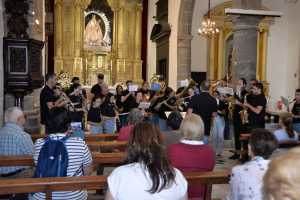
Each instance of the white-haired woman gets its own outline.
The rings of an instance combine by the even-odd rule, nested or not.
[[[212,171],[214,167],[215,163],[215,155],[213,149],[209,146],[203,143],[204,133],[204,125],[201,117],[195,114],[192,114],[187,116],[182,122],[180,129],[183,135],[183,137],[179,143],[169,146],[168,151],[168,155],[171,162],[173,166],[184,172],[197,171],[203,170],[204,171]],[[190,199],[195,197],[200,198],[204,196],[205,187],[200,186],[193,186],[188,188],[188,194]]]

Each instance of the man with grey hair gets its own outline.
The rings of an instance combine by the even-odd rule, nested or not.
[[[5,125],[0,130],[0,156],[16,156],[33,155],[34,151],[34,147],[33,143],[29,134],[24,131],[24,127],[26,120],[23,112],[21,108],[17,107],[10,107],[5,112]],[[33,169],[23,166],[19,166],[17,167],[14,166],[10,167],[0,167],[0,177],[11,178],[24,177],[24,178],[28,177],[32,177]]]
[[[201,91],[199,95],[194,95],[192,98],[190,103],[188,107],[187,115],[191,115],[193,113],[199,115],[202,119],[204,123],[205,129],[205,135],[204,142],[208,144],[208,138],[210,134],[211,126],[211,122],[213,117],[217,116],[217,109],[218,107],[216,99],[209,94],[210,84],[210,82],[206,80],[201,83],[200,88],[201,86]]]
[[[133,108],[129,113],[127,119],[127,126],[121,128],[121,130],[119,132],[118,140],[123,141],[128,141],[131,131],[135,125],[143,121],[144,119],[144,114],[140,109],[136,108]]]

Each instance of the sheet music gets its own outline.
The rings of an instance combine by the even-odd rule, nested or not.
[[[148,109],[150,107],[151,103],[149,102],[141,102],[138,107],[138,108],[143,109]]]
[[[135,92],[138,91],[138,85],[130,85],[128,89],[130,93],[131,92]]]

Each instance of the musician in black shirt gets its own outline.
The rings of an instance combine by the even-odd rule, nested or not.
[[[91,89],[91,99],[92,99],[96,96],[100,96],[101,94],[102,89],[101,88],[102,84],[104,84],[104,75],[102,74],[98,74],[98,83],[94,85]]]
[[[69,97],[74,107],[74,109],[71,113],[70,111],[71,121],[74,122],[80,122],[82,125],[82,129],[84,129],[84,125],[83,120],[85,109],[84,110],[85,104],[85,99],[82,90],[81,85],[77,83],[74,83],[72,86],[72,90],[70,90],[70,92]]]
[[[102,100],[100,96],[96,97],[94,97],[94,99],[92,101],[91,107],[88,112],[87,120],[90,127],[90,133],[95,134],[99,134],[103,132],[101,121],[101,111],[100,107],[102,103]]]
[[[101,91],[102,101],[102,105],[100,106],[102,118],[103,133],[114,133],[116,129],[116,118],[115,103],[115,98],[113,94],[109,92],[108,86],[106,84],[102,84],[101,88],[102,92]]]
[[[235,150],[237,151],[241,150],[241,145],[240,136],[241,132],[245,130],[246,125],[245,125],[242,123],[241,114],[240,112],[244,109],[243,108],[244,99],[247,94],[248,93],[246,89],[247,83],[245,79],[244,78],[240,78],[237,82],[236,88],[234,96],[235,101],[233,106],[232,114],[233,122],[234,132]],[[239,159],[240,155],[237,153],[234,154],[234,155],[229,158],[231,159]]]
[[[251,129],[260,128],[265,128],[265,121],[266,107],[267,101],[264,95],[263,90],[263,84],[261,83],[256,83],[252,88],[252,95],[247,98],[247,102],[244,103],[244,107],[245,105],[248,109],[249,119],[249,124]]]
[[[295,99],[293,103],[293,105],[291,111],[293,115],[293,122],[294,130],[299,133],[300,133],[300,89],[297,89],[295,92]]]

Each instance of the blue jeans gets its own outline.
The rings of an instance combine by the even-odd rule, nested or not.
[[[212,145],[214,150],[217,155],[221,155],[223,151],[224,145],[224,134],[225,122],[223,117],[219,116],[215,117],[213,126],[212,131]]]
[[[90,125],[90,133],[93,134],[99,134],[103,133],[103,130],[102,125]]]
[[[113,119],[106,119],[99,125],[92,125],[90,126],[90,130],[91,134],[102,134],[104,133],[111,134],[115,133],[116,127],[116,122],[115,118],[111,118]]]
[[[127,124],[127,118],[128,114],[125,115],[121,114],[123,115],[119,115],[120,123],[121,128],[126,126]]]
[[[293,125],[294,131],[297,131],[295,132],[300,133],[300,123],[294,123]]]

